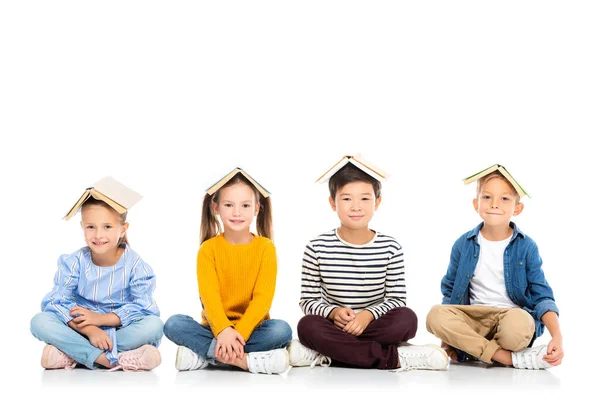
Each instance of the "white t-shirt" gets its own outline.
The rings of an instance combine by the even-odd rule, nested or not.
[[[504,275],[504,252],[511,238],[499,241],[492,241],[486,240],[479,232],[478,237],[478,241],[480,245],[480,252],[477,265],[470,283],[470,304],[504,308],[513,308],[518,306],[509,299],[506,289]]]

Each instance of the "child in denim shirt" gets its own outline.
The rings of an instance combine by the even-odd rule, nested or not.
[[[503,365],[529,369],[544,369],[560,364],[564,355],[557,308],[552,290],[544,276],[541,259],[535,242],[518,229],[510,217],[519,215],[525,206],[520,201],[521,196],[528,195],[501,165],[489,167],[493,171],[477,179],[477,195],[472,204],[484,222],[459,238],[452,248],[449,266],[441,284],[443,298],[442,305],[433,306],[427,317],[427,330],[442,340],[442,346],[454,362],[462,362],[474,357],[486,363],[498,362]],[[543,334],[545,326],[553,337],[547,345],[531,347],[535,339]]]

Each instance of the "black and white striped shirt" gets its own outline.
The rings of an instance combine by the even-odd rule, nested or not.
[[[326,318],[335,307],[348,307],[357,312],[365,309],[370,311],[376,319],[395,307],[406,306],[406,294],[403,251],[399,243],[391,237],[377,233],[371,242],[363,245],[355,245],[342,241],[337,234],[337,230],[332,230],[310,241],[306,247],[303,258],[301,293],[300,306],[305,314],[321,315]]]

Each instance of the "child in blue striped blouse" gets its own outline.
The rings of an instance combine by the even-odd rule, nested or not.
[[[319,236],[307,244],[303,259],[300,306],[306,315],[300,319],[297,329],[299,340],[292,341],[288,348],[291,366],[329,366],[332,361],[342,366],[366,368],[410,370],[415,369],[447,369],[448,358],[444,351],[436,345],[414,346],[404,343],[415,336],[417,329],[417,318],[414,312],[406,306],[403,249],[394,238],[369,229],[369,223],[381,201],[381,183],[374,171],[367,172],[351,163],[347,164],[329,178],[330,204],[340,219],[340,227]]]
[[[44,297],[41,306],[42,312],[35,315],[31,321],[31,331],[34,336],[47,344],[43,350],[41,364],[46,369],[72,369],[79,363],[91,369],[101,366],[112,369],[135,370],[150,370],[159,365],[161,358],[156,347],[162,335],[163,324],[159,317],[159,310],[152,296],[155,285],[155,276],[151,268],[129,246],[126,236],[127,228],[126,213],[120,214],[103,201],[91,197],[81,205],[82,226],[87,246],[69,255],[60,255],[53,290]]]

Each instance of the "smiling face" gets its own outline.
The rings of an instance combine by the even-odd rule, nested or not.
[[[523,204],[519,202],[518,195],[512,185],[503,178],[497,176],[493,176],[481,183],[480,191],[477,198],[473,200],[473,206],[483,220],[486,227],[493,228],[508,228],[512,216],[517,216],[523,209]]]
[[[212,202],[214,215],[219,215],[226,235],[229,233],[245,233],[249,232],[253,218],[258,214],[260,205],[256,199],[255,192],[251,187],[244,183],[237,183],[230,186],[224,187],[219,191],[218,202]]]
[[[355,231],[365,230],[368,231],[368,225],[379,205],[382,197],[376,198],[372,184],[367,182],[352,182],[345,185],[337,191],[335,198],[329,198],[330,204],[333,210],[336,211],[341,223],[343,229],[347,229]]]
[[[92,251],[92,255],[104,259],[109,259],[117,254],[119,245],[119,240],[124,236],[129,224],[123,223],[120,215],[113,209],[108,206],[94,204],[92,205],[84,205],[81,210],[82,219],[81,224],[84,231],[84,235],[86,243]]]

